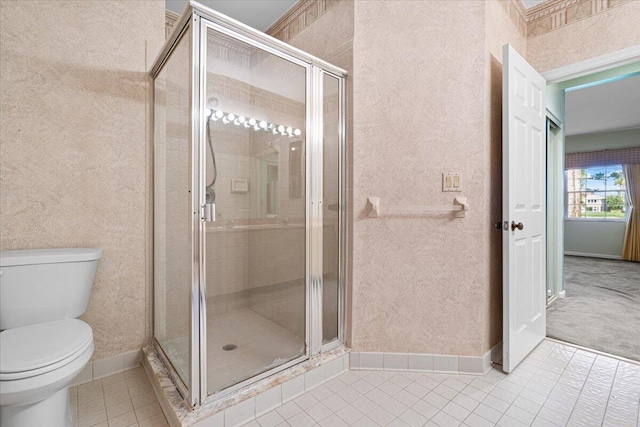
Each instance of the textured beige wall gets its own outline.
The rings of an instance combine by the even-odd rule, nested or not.
[[[502,45],[510,42],[523,56],[528,54],[524,28],[519,29],[512,18],[515,11],[508,1],[417,2],[407,1],[343,1],[289,40],[294,45],[349,69],[352,88],[354,135],[352,208],[354,216],[353,241],[353,335],[351,343],[356,351],[397,351],[481,355],[502,339],[502,294],[501,233],[492,226],[501,217]],[[462,172],[465,196],[469,196],[471,211],[465,220],[450,220],[447,215],[421,219],[368,219],[363,216],[367,196],[380,196],[385,204],[450,204],[453,195],[440,192],[440,172]],[[587,30],[564,47],[572,52],[555,52],[556,46],[543,46],[560,59],[574,54],[583,43],[597,45],[602,40],[592,39]],[[554,32],[580,26],[615,29],[604,13]],[[352,38],[353,48],[340,63],[331,52]],[[621,41],[616,39],[597,54],[616,50]],[[628,33],[618,39],[629,39]]]
[[[502,339],[502,274],[500,233],[492,227],[501,216],[501,109],[502,87],[501,46],[510,42],[522,55],[531,54],[530,43],[509,17],[505,2],[355,2],[354,58],[355,166],[354,170],[353,347],[359,351],[423,352],[468,355],[481,355]],[[637,19],[637,5],[624,5],[533,39],[555,40],[543,47],[544,66],[534,63],[541,71],[606,53],[638,43],[638,29],[630,27]],[[370,220],[362,215],[367,196],[381,196],[384,205],[403,204],[449,204],[452,196],[440,192],[440,172],[462,172],[464,196],[468,196],[472,210],[465,221],[434,217],[420,220],[398,219]],[[635,18],[612,19],[624,10]],[[618,25],[625,29],[626,34],[611,34]]]
[[[490,227],[500,214],[501,108],[501,46],[508,41],[524,54],[525,39],[508,16],[508,2],[360,2],[342,1],[289,40],[293,45],[346,68],[350,73],[349,119],[357,119],[349,134],[349,193],[355,225],[348,237],[355,245],[353,260],[353,348],[359,351],[404,351],[455,354],[482,354],[501,339],[501,234]],[[454,196],[440,193],[440,172],[462,172],[466,188],[464,193],[475,207],[466,220],[451,220],[447,214],[423,219],[374,220],[362,218],[366,196],[379,196],[388,202],[450,204]]]
[[[526,58],[537,70],[541,72],[599,56],[632,46],[640,44],[640,1],[634,0],[590,17],[562,27],[539,36],[528,38]]]
[[[96,246],[105,250],[98,269],[88,311],[83,317],[92,327],[96,346],[94,360],[140,348],[144,343],[148,305],[145,251],[147,106],[148,91],[146,70],[162,43],[164,36],[164,2],[160,0],[130,2],[108,1],[2,1],[0,5],[1,111],[0,187],[0,248],[5,249]]]
[[[414,2],[410,1],[366,2],[355,2],[354,57],[354,216],[353,297],[353,346],[356,351],[379,351],[479,355],[488,348],[486,337],[488,255],[485,250],[488,200],[485,186],[487,147],[484,118],[485,92],[485,7],[483,2],[455,1]],[[368,196],[380,196],[383,208],[397,205],[450,205],[455,196],[467,196],[472,209],[465,219],[453,219],[450,213],[435,214],[419,219],[369,219],[363,214]],[[441,172],[461,172],[463,192],[455,194],[441,192]]]
[[[501,338],[500,278],[499,243],[490,227],[499,211],[500,154],[497,143],[500,133],[500,45],[509,41],[541,72],[640,43],[640,2],[634,1],[525,41],[496,2],[411,2],[362,2],[341,1],[288,42],[349,70],[349,117],[358,119],[348,135],[349,178],[350,203],[354,225],[354,280],[353,347],[359,351],[402,351],[480,355]],[[93,327],[97,346],[94,360],[140,347],[145,340],[145,312],[149,310],[145,255],[145,210],[146,70],[163,40],[163,2],[23,2],[1,1],[2,112],[0,160],[0,245],[1,249],[72,246],[96,246],[105,249],[86,319]],[[441,216],[418,220],[400,219],[369,220],[362,217],[367,196],[380,196],[385,204],[449,204],[453,196],[440,192],[440,172],[462,172],[465,197],[469,197],[472,210],[464,221]],[[354,130],[358,147],[352,153]]]

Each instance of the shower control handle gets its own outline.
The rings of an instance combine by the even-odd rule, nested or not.
[[[520,222],[516,224],[515,221],[512,221],[511,226],[511,230],[514,231],[517,229],[519,230],[523,230],[524,226],[523,226],[522,222]]]
[[[201,219],[206,222],[215,222],[215,203],[206,203],[202,205],[201,206]]]

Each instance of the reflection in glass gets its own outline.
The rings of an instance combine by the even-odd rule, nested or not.
[[[339,83],[337,78],[325,74],[323,78],[323,110],[324,130],[323,153],[323,259],[323,343],[328,343],[338,338],[338,300],[340,221],[340,155],[340,139],[339,104],[340,100]]]
[[[207,338],[208,394],[215,393],[306,354],[305,279],[306,218],[304,172],[301,167],[305,149],[306,93],[306,68],[236,40],[210,29],[207,38],[206,79],[206,95],[209,120],[205,127],[211,144],[207,146],[206,183],[213,183],[208,191],[215,195],[217,217],[215,222],[207,223],[206,236]]]
[[[289,200],[302,199],[302,191],[304,187],[304,159],[302,147],[302,141],[298,140],[289,143]]]
[[[177,45],[154,82],[154,140],[154,335],[177,372],[186,384],[189,372],[190,349],[190,301],[192,277],[191,244],[192,217],[191,182],[191,150],[189,137],[190,101],[189,86],[183,83],[189,81],[189,46],[190,30],[188,30]]]

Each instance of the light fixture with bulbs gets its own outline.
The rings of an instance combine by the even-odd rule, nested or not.
[[[213,110],[208,108],[204,110],[207,118],[213,121],[220,121],[225,124],[233,124],[237,126],[242,126],[247,129],[251,128],[255,131],[263,131],[270,132],[274,135],[286,136],[291,138],[300,136],[302,132],[300,129],[289,126],[279,125],[262,120],[258,120],[254,118],[248,118],[244,116],[237,116],[232,113],[227,113],[220,110]]]

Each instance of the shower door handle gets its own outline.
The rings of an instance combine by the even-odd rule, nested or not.
[[[206,222],[215,222],[215,203],[206,203],[202,205],[201,206],[201,220],[205,221]]]

